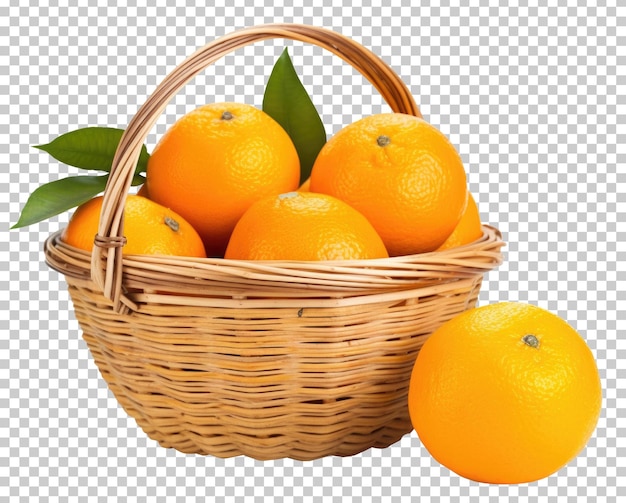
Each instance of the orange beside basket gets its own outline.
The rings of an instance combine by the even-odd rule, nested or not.
[[[260,262],[154,256],[122,256],[124,204],[142,144],[170,100],[195,75],[226,54],[245,45],[270,38],[286,38],[319,45],[350,63],[376,87],[393,111],[421,115],[406,86],[386,64],[363,46],[333,31],[304,25],[272,24],[239,30],[207,44],[182,62],[163,81],[129,123],[118,148],[104,198],[99,231],[92,254],[64,245],[58,231],[45,240],[45,262],[65,276],[78,322],[96,364],[119,403],[152,440],[177,451],[226,457],[244,455],[259,459],[291,458],[309,460],[331,455],[349,456],[373,447],[387,447],[412,430],[407,407],[407,395],[411,371],[418,352],[427,337],[442,323],[475,305],[484,274],[502,262],[500,231],[485,224],[483,236],[472,244],[439,252],[372,260],[325,262]]]

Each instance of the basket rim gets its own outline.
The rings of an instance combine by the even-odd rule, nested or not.
[[[224,268],[271,271],[323,271],[338,273],[346,270],[361,269],[365,272],[380,269],[402,269],[404,264],[414,269],[416,264],[429,265],[461,264],[464,260],[476,256],[476,252],[484,248],[486,252],[493,248],[497,252],[493,254],[494,260],[499,254],[498,250],[507,244],[502,240],[502,234],[499,229],[488,224],[482,224],[483,233],[481,237],[472,242],[452,248],[415,254],[366,259],[304,261],[298,260],[251,260],[229,259],[218,257],[196,257],[165,255],[124,255],[123,260],[125,264],[134,264],[143,263],[149,268],[153,266],[166,265],[174,268],[189,267],[196,269],[206,265],[212,265]],[[78,259],[91,257],[91,253],[74,247],[62,241],[61,236],[64,229],[62,228],[49,235],[45,242],[46,261],[48,261],[51,249],[61,249],[70,256]],[[61,273],[71,275],[71,271],[67,270],[55,263],[48,263],[50,267]]]
[[[183,306],[206,305],[221,305],[234,307],[253,304],[270,305],[274,299],[285,306],[285,298],[291,299],[294,305],[310,305],[323,299],[322,304],[352,305],[375,301],[378,297],[390,300],[408,299],[420,288],[420,296],[451,291],[467,282],[476,283],[488,272],[501,264],[503,260],[501,249],[505,244],[498,228],[483,224],[483,236],[472,243],[442,251],[378,259],[334,261],[255,261],[143,255],[131,255],[123,257],[123,287],[126,301],[124,312],[138,310],[138,303],[174,303]],[[49,235],[44,244],[45,261],[53,269],[90,289],[99,290],[91,276],[92,260],[91,253],[69,246],[60,239],[62,230]]]

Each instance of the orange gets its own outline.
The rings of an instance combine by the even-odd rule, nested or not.
[[[237,224],[232,234],[225,256],[228,259],[263,260],[341,260],[383,258],[388,256],[381,238],[363,215],[345,203],[331,196],[306,192],[291,192],[265,198],[252,205]]]
[[[265,196],[294,190],[299,186],[300,166],[297,152],[289,136],[277,122],[264,112],[250,105],[235,103],[215,103],[200,107],[183,116],[168,129],[154,149],[148,161],[146,186],[151,199],[176,211],[191,223],[203,239],[208,256],[222,256],[233,228],[246,209],[254,202]]]
[[[140,186],[136,193],[136,195],[142,196],[148,198],[149,198],[148,192],[147,191],[147,187],[145,183],[144,184]]]
[[[156,254],[201,257],[206,256],[201,238],[192,226],[178,214],[142,196],[134,195],[128,195],[125,203],[124,226],[123,232],[127,241],[123,248],[123,254]],[[69,245],[91,252],[98,228],[103,199],[102,195],[98,196],[79,206],[74,213],[62,234],[61,239]]]
[[[460,246],[474,242],[482,236],[483,232],[478,207],[471,193],[468,190],[468,195],[467,204],[459,222],[453,231],[443,244],[438,249],[438,251]]]
[[[595,429],[601,410],[601,383],[593,355],[583,339],[567,322],[550,312],[532,305],[514,302],[502,302],[469,310],[445,323],[428,338],[419,353],[412,373],[409,392],[409,410],[412,423],[422,443],[438,462],[460,475],[475,481],[491,483],[521,483],[539,480],[555,472],[572,460],[584,447]]]
[[[422,119],[410,115],[397,113],[384,113],[365,117],[341,129],[322,148],[312,168],[310,190],[332,195],[343,200],[365,215],[378,231],[392,256],[425,252],[437,249],[452,232],[460,219],[466,204],[466,175],[460,155],[442,132]]]
[[[309,192],[310,190],[310,177],[309,177],[299,186],[297,190],[300,191],[305,192]]]

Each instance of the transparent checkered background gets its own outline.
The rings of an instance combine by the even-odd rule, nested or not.
[[[626,370],[625,305],[626,81],[626,9],[599,1],[597,8],[560,0],[552,7],[497,7],[502,2],[460,8],[437,2],[371,2],[355,8],[326,0],[304,1],[305,8],[267,0],[264,4],[232,0],[213,7],[206,4],[171,7],[161,5],[115,7],[104,1],[72,1],[70,6],[38,6],[39,2],[11,0],[0,8],[0,147],[1,165],[0,314],[0,501],[212,501],[409,501],[494,501],[540,499],[544,501],[615,501],[626,496]],[[211,39],[244,26],[280,21],[299,22],[333,28],[373,49],[399,73],[415,95],[425,117],[447,134],[460,151],[484,221],[500,227],[507,242],[505,263],[486,277],[479,303],[515,300],[538,304],[567,319],[587,341],[597,359],[604,389],[604,409],[596,430],[585,450],[563,470],[536,483],[508,486],[478,484],[459,477],[434,462],[413,432],[388,449],[372,450],[350,458],[328,458],[306,463],[289,460],[259,462],[243,457],[226,460],[182,454],[159,447],[120,408],[103,382],[82,340],[62,278],[43,263],[42,240],[67,221],[68,214],[21,230],[10,230],[30,192],[40,184],[74,172],[32,148],[70,130],[91,125],[123,127],[162,78],[187,55]],[[299,43],[272,41],[249,47],[225,58],[193,81],[171,104],[147,139],[149,150],[168,125],[189,109],[209,101],[242,100],[260,106],[265,78],[286,43],[330,133],[360,117],[388,109],[369,84],[335,56]]]

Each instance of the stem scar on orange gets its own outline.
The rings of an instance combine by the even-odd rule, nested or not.
[[[444,134],[421,118],[399,113],[384,113],[365,117],[345,127],[331,137],[321,150],[312,169],[310,191],[329,194],[343,200],[365,215],[381,236],[391,256],[433,251],[443,243],[459,222],[467,201],[467,187],[465,170],[459,154]]]
[[[415,430],[423,444],[436,460],[459,475],[475,481],[491,483],[525,483],[547,477],[571,461],[584,447],[595,429],[601,410],[602,393],[599,373],[592,353],[582,337],[565,321],[549,311],[525,303],[503,302],[469,310],[445,323],[428,338],[418,354],[411,378],[409,392],[409,412]]]
[[[144,197],[132,194],[127,196],[124,209],[124,227],[123,232],[126,239],[126,243],[123,248],[123,254],[156,254],[201,257],[207,257],[201,238],[192,226],[178,214]],[[60,239],[71,246],[91,252],[98,228],[103,200],[103,196],[98,196],[77,207]]]
[[[300,165],[297,152],[290,137],[280,125],[266,113],[250,105],[238,103],[213,103],[198,108],[184,115],[167,130],[154,149],[147,166],[146,187],[151,199],[178,212],[196,228],[204,242],[208,256],[222,256],[233,228],[240,217],[254,202],[265,196],[294,190],[298,187],[300,176]]]

